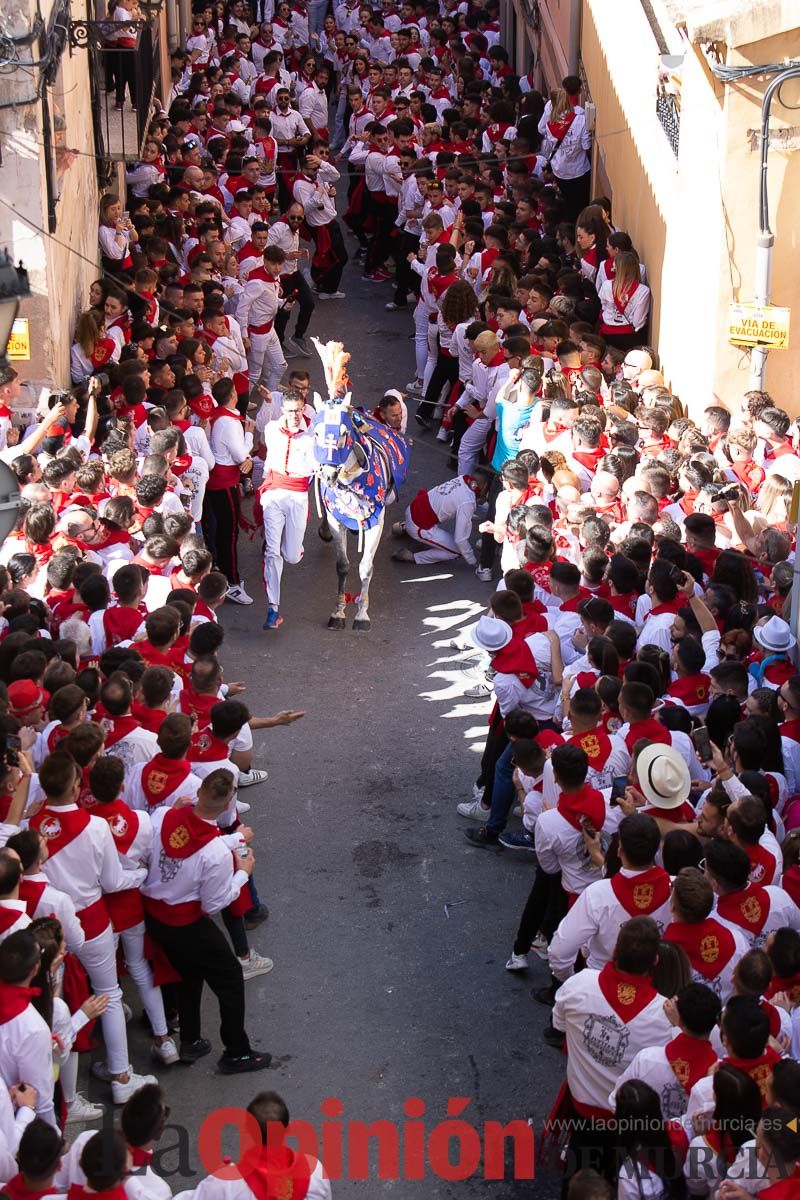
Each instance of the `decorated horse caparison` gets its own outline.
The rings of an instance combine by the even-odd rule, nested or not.
[[[407,438],[384,425],[363,411],[352,407],[346,368],[350,356],[339,342],[322,343],[312,338],[324,366],[328,397],[325,401],[315,392],[314,401],[317,412],[313,422],[315,469],[315,487],[320,517],[323,506],[335,548],[338,585],[336,606],[328,622],[328,629],[345,629],[347,597],[345,587],[350,565],[347,542],[349,533],[358,536],[360,588],[352,628],[357,631],[370,630],[369,590],[377,550],[383,531],[386,505],[394,501],[407,472],[409,445]]]

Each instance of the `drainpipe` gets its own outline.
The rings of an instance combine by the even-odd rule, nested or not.
[[[570,14],[568,39],[568,74],[579,74],[582,16],[582,0],[572,0]]]
[[[772,271],[774,237],[769,221],[768,186],[769,123],[772,99],[783,83],[793,78],[800,78],[800,66],[792,66],[779,73],[768,85],[762,101],[760,157],[759,194],[759,231],[756,244],[755,283],[755,303],[760,306],[769,305],[771,297]],[[768,350],[764,347],[755,347],[751,350],[750,369],[750,390],[763,390]]]

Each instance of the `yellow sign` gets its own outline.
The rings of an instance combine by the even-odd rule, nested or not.
[[[728,327],[728,340],[735,345],[763,347],[774,350],[789,348],[790,309],[781,307],[743,304],[734,304],[729,306]]]
[[[8,360],[25,361],[30,361],[30,344],[29,321],[25,318],[16,318],[13,323],[12,331],[8,341],[7,356]]]

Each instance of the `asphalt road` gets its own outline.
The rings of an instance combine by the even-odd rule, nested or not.
[[[252,805],[258,887],[272,915],[252,936],[255,947],[275,960],[274,971],[247,983],[248,1026],[254,1045],[274,1054],[273,1068],[259,1075],[224,1079],[214,1073],[215,1054],[190,1068],[178,1066],[161,1072],[171,1108],[170,1123],[188,1130],[189,1155],[165,1154],[160,1163],[177,1192],[202,1174],[196,1149],[196,1132],[204,1116],[220,1105],[244,1106],[259,1088],[277,1089],[294,1115],[321,1129],[323,1100],[339,1098],[343,1122],[389,1120],[403,1133],[404,1101],[415,1096],[424,1100],[427,1133],[443,1120],[451,1096],[469,1100],[462,1116],[483,1136],[484,1122],[532,1118],[538,1128],[563,1077],[564,1059],[539,1038],[549,1013],[531,999],[530,988],[547,982],[546,968],[536,960],[525,978],[503,970],[533,870],[526,854],[472,848],[454,806],[471,793],[490,704],[462,695],[477,680],[472,657],[446,648],[456,631],[476,618],[491,591],[463,564],[424,568],[391,563],[392,539],[386,535],[379,551],[371,596],[371,633],[329,632],[325,626],[336,594],[333,549],[319,540],[312,511],[303,563],[284,570],[283,626],[276,632],[264,633],[259,544],[242,542],[245,585],[258,600],[252,608],[224,606],[226,678],[247,683],[245,699],[255,714],[300,707],[308,715],[294,726],[258,734],[255,765],[269,769],[269,782],[242,794]],[[348,266],[344,279],[347,300],[318,304],[310,332],[346,344],[355,401],[371,409],[387,387],[402,387],[414,374],[411,314],[384,312],[392,288],[361,281],[359,267]],[[369,1183],[345,1178],[332,1186],[336,1198],[388,1194],[412,1200],[425,1196],[549,1196],[558,1192],[543,1179],[530,1182],[485,1182],[482,1166],[465,1182],[440,1182],[428,1167],[425,1180],[379,1181],[373,1149]],[[447,478],[446,447],[415,432],[405,503],[420,486]],[[209,999],[205,1033],[217,1042],[216,1007]],[[323,376],[317,357],[303,362],[319,387]],[[184,1136],[169,1129],[162,1144],[172,1146]],[[399,505],[390,511],[389,524],[403,515]],[[91,1085],[92,1097],[102,1098],[102,1084]],[[354,567],[348,590],[358,591]]]

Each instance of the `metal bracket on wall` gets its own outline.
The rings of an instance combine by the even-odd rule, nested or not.
[[[147,23],[142,21],[120,22],[79,20],[70,22],[69,35],[70,47],[74,49],[88,48],[103,49],[109,49],[108,36],[113,32],[117,34],[123,32],[130,38],[135,38],[138,46],[139,38]]]

